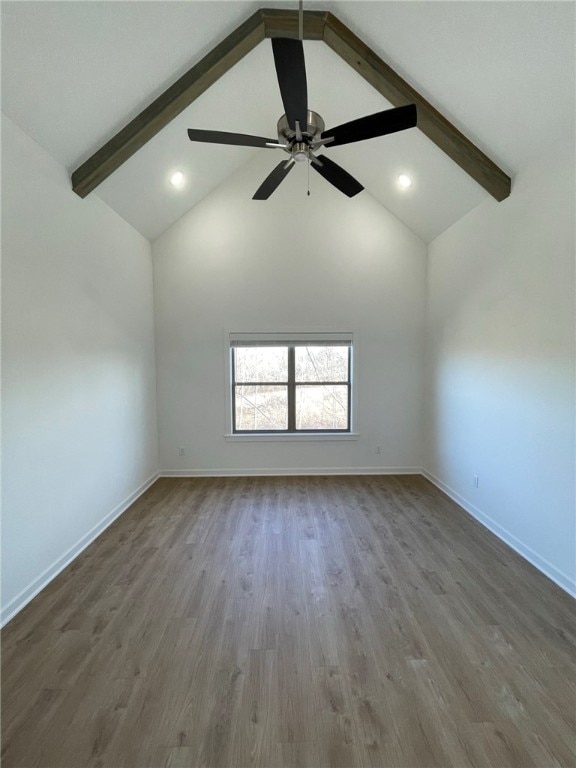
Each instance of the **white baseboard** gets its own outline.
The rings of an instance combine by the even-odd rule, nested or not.
[[[449,486],[431,473],[426,470],[422,470],[422,474],[431,482],[448,496],[485,527],[570,595],[576,598],[576,581],[558,569],[552,564],[508,531]]]
[[[62,571],[133,503],[158,479],[160,473],[156,472],[149,478],[91,529],[86,534],[25,588],[12,599],[1,611],[0,626],[4,626],[8,622]]]
[[[163,470],[159,472],[160,477],[212,477],[229,476],[233,477],[256,476],[292,476],[339,475],[393,475],[422,474],[421,467],[333,467],[305,468],[299,468],[262,468],[256,469],[252,468],[242,469],[197,469]]]

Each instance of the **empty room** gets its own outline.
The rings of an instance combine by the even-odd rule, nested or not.
[[[1,719],[3,768],[570,768],[576,767],[575,232],[576,5],[572,2],[516,1],[208,0],[6,0],[2,2],[2,480]]]

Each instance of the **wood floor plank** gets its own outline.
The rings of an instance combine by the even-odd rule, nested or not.
[[[450,768],[573,768],[576,764],[576,626],[574,601],[420,476],[325,477],[161,478],[2,631],[2,765],[6,768]]]

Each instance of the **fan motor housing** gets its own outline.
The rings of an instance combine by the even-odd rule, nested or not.
[[[313,138],[319,138],[321,133],[325,130],[325,123],[319,114],[311,110],[307,110],[307,125],[305,129],[301,126],[301,130],[303,135],[302,139],[307,145]],[[278,138],[280,143],[285,143],[291,146],[296,138],[296,131],[290,127],[287,120],[286,115],[282,115],[277,124]],[[288,149],[286,151],[290,152],[292,150]]]

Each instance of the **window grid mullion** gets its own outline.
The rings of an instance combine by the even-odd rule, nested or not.
[[[323,381],[320,380],[316,381],[296,381],[295,384],[297,387],[304,386],[346,386],[350,384],[349,380],[333,381]]]
[[[288,381],[236,381],[233,383],[237,386],[266,386],[270,387],[281,386],[285,387],[288,386]]]
[[[325,381],[320,380],[316,381],[295,381],[295,386],[345,386],[350,384],[350,380],[330,381]],[[289,386],[289,381],[236,381],[233,383],[237,386],[265,386],[272,387]]]
[[[295,351],[294,346],[289,346],[288,349],[288,431],[292,432],[296,430],[295,401]]]

